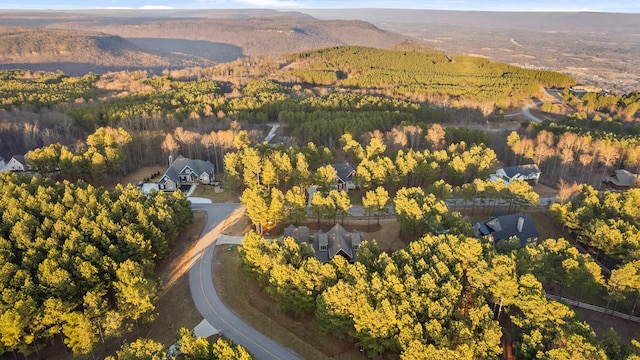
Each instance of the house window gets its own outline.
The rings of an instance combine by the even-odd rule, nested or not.
[[[328,247],[325,245],[320,245],[319,248],[320,251],[328,251]]]

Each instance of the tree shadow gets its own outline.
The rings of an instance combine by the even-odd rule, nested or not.
[[[193,56],[215,62],[229,62],[245,56],[241,47],[235,45],[201,40],[170,39],[160,38],[127,38],[127,40],[142,49],[153,52],[158,52],[171,53],[175,54]]]

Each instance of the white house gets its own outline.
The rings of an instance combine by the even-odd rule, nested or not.
[[[25,157],[24,155],[14,155],[5,166],[3,170],[14,171],[24,171],[28,169]]]
[[[541,172],[536,164],[530,164],[528,165],[524,165],[507,167],[503,168],[497,170],[495,175],[503,180],[508,184],[512,181],[518,179],[533,182],[536,184],[538,183]]]
[[[209,184],[214,180],[214,165],[209,161],[198,160],[185,158],[180,155],[173,161],[171,161],[170,165],[166,171],[158,182],[158,186],[159,190],[172,191],[179,189],[181,185],[189,185],[198,183]]]

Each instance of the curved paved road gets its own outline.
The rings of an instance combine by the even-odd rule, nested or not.
[[[297,355],[288,349],[270,339],[250,326],[224,305],[218,295],[213,283],[212,265],[215,246],[215,241],[220,234],[224,220],[235,211],[239,211],[240,204],[193,204],[193,209],[205,211],[207,215],[207,221],[197,245],[196,252],[191,264],[189,272],[190,287],[194,303],[199,311],[210,324],[221,331],[224,336],[245,347],[259,360],[278,359],[300,359]]]

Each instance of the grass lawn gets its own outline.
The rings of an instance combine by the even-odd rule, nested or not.
[[[193,197],[198,197],[210,199],[215,203],[240,203],[239,195],[232,191],[224,189],[224,183],[220,186],[223,191],[221,192],[214,192],[214,186],[210,185],[202,185],[197,185],[195,191],[190,195]]]
[[[120,179],[120,183],[125,184],[132,183],[130,184],[135,184],[140,181],[144,181],[146,178],[150,181],[158,181],[167,169],[166,166],[155,165],[157,166],[152,166],[142,167],[128,175]],[[158,176],[152,177],[153,174],[157,174],[161,174]]]
[[[555,239],[562,238],[569,240],[572,237],[570,233],[559,224],[547,210],[535,210],[531,211],[526,212],[532,216],[538,230],[540,236],[539,237],[540,241],[551,238]]]

